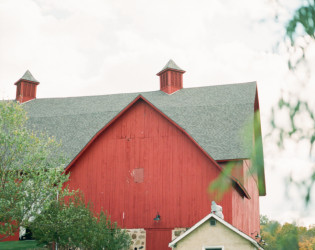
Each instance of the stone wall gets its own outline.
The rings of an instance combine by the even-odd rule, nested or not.
[[[139,228],[141,229],[126,229],[126,232],[130,235],[131,239],[131,245],[129,249],[130,250],[145,250],[146,248],[146,233],[145,229]],[[172,231],[172,241],[176,238],[183,234],[185,231],[189,229],[190,228],[174,228]]]
[[[187,230],[190,228],[174,228],[172,231],[172,241],[181,235]]]
[[[126,229],[126,232],[130,235],[131,239],[131,245],[129,249],[130,250],[145,250],[146,246],[146,231],[143,229]]]

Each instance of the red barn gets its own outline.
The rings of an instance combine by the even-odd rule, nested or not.
[[[223,207],[224,219],[229,223],[250,236],[259,231],[259,196],[265,195],[264,167],[256,171],[250,168],[252,155],[256,153],[256,160],[263,166],[262,149],[261,140],[255,140],[260,134],[260,123],[258,130],[254,130],[255,123],[254,114],[259,108],[256,82],[193,88],[183,88],[183,71],[171,59],[166,66],[157,74],[160,78],[160,91],[81,97],[36,99],[36,90],[38,83],[28,71],[17,83],[17,100],[24,104],[30,118],[29,122],[37,128],[44,131],[62,141],[64,151],[70,159],[65,171],[70,172],[70,186],[83,191],[87,200],[92,201],[97,211],[106,210],[121,227],[128,229],[132,236],[134,249],[169,249],[168,244],[176,235],[195,224],[210,212],[211,201],[215,200]],[[218,192],[209,193],[208,187],[222,172],[228,162],[236,162],[238,167],[226,175],[226,182],[229,188],[220,200]]]

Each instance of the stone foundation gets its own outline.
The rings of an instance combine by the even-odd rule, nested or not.
[[[181,235],[190,228],[174,228],[172,231],[172,241]]]
[[[131,245],[129,249],[130,250],[145,250],[146,248],[146,233],[145,229],[140,228],[138,229],[126,229],[126,232],[130,235],[131,239]],[[190,228],[174,228],[172,231],[172,241],[181,235]]]
[[[146,231],[143,229],[126,229],[126,232],[130,235],[131,239],[131,245],[129,249],[130,250],[145,250],[146,244]]]

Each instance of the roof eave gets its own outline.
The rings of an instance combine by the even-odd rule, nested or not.
[[[187,71],[170,68],[167,68],[165,69],[164,69],[155,75],[159,76],[166,71],[171,71],[178,72],[183,74]]]
[[[31,83],[37,85],[41,84],[39,83],[41,82],[32,81],[24,79],[20,78],[22,79],[20,79],[16,82],[13,84],[16,85],[20,82],[22,81],[25,82]]]
[[[256,84],[256,88],[254,110],[257,120],[256,122],[258,123],[258,135],[255,135],[255,137],[260,137],[261,139],[261,144],[259,149],[261,152],[260,151],[261,158],[260,160],[262,163],[261,169],[257,169],[258,178],[259,194],[261,196],[265,196],[266,194],[266,184],[265,179],[264,160],[263,154],[262,135],[261,128],[260,111],[259,104],[258,91],[257,82]]]

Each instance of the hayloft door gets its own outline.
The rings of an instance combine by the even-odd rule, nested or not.
[[[168,250],[172,249],[168,247],[168,245],[171,241],[172,235],[172,229],[146,229],[146,250]]]

